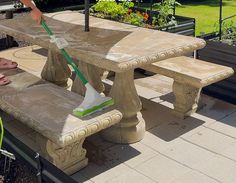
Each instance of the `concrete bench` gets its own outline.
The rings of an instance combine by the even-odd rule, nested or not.
[[[24,124],[36,131],[35,141],[40,145],[40,154],[49,160],[58,167],[68,174],[72,174],[76,172],[87,165],[88,161],[86,157],[86,151],[82,146],[85,138],[117,123],[121,120],[122,116],[121,112],[115,109],[110,108],[81,119],[76,117],[71,114],[73,109],[81,103],[83,99],[80,95],[50,83],[48,83],[35,76],[20,69],[14,69],[3,72],[12,82],[11,84],[5,86],[1,86],[0,91],[0,108],[20,121]]]
[[[224,79],[232,75],[234,72],[232,68],[219,65],[199,60],[188,57],[183,56],[169,59],[154,63],[151,65],[149,65],[142,68],[148,71],[166,76],[174,79],[173,87],[173,91],[175,96],[174,108],[173,113],[179,117],[184,118],[190,115],[195,112],[196,112],[200,95],[201,89],[206,86]]]

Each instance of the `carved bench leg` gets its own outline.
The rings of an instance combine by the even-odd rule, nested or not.
[[[173,114],[183,119],[195,112],[196,112],[198,106],[198,102],[200,97],[201,89],[193,87],[183,83],[181,83],[174,81],[173,86],[173,91],[175,96],[175,100]]]
[[[60,86],[65,86],[66,88],[68,79],[70,77],[71,73],[66,61],[62,55],[58,53],[51,50],[48,50],[48,56],[47,61],[42,71],[41,76],[44,80],[48,81]]]
[[[88,163],[88,159],[85,157],[86,153],[86,151],[82,146],[83,143],[85,139],[81,139],[81,140],[72,144],[68,145],[64,147],[61,147],[49,140],[42,136],[38,134],[36,137],[36,139],[40,146],[41,155],[51,162],[60,169],[64,171],[66,173],[70,175],[85,167]]]
[[[80,71],[81,71],[92,86],[100,93],[104,91],[104,86],[101,80],[102,74],[103,74],[103,70],[102,69],[97,67],[90,64],[89,64],[82,62],[79,61],[78,63],[79,63],[78,67]],[[85,88],[83,84],[81,82],[78,76],[77,75],[73,83],[72,88],[71,90],[83,96],[85,95]]]
[[[134,71],[133,70],[129,71],[120,73],[116,73],[114,82],[111,91],[110,95],[111,95],[115,102],[115,107],[122,112],[123,116],[122,120],[117,124],[107,129],[102,131],[102,136],[107,140],[112,142],[121,143],[133,143],[139,141],[144,138],[145,128],[145,122],[140,112],[142,106],[134,84]]]

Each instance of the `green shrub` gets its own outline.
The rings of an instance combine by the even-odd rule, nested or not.
[[[122,3],[117,4],[115,0],[100,0],[93,6],[92,7],[92,12],[96,11],[94,12],[102,13],[106,16],[110,16],[115,19],[119,17],[123,17],[128,12],[128,8],[132,7],[135,5],[131,2],[125,1]]]
[[[130,13],[130,15],[126,16],[124,20],[124,22],[139,26],[142,26],[144,23],[144,18],[142,14],[136,13]]]

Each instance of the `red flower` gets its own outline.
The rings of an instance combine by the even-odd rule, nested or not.
[[[131,13],[133,10],[132,9],[128,9],[128,13]]]
[[[149,17],[149,16],[147,13],[143,13],[144,20],[147,21]]]

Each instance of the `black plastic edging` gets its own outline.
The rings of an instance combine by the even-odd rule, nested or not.
[[[35,172],[36,177],[38,172],[41,172],[42,182],[45,183],[77,183],[76,181],[59,169],[47,160],[41,156],[39,156],[37,160],[36,155],[38,154],[32,150],[27,146],[16,138],[10,133],[5,129],[4,137],[3,142],[3,147],[7,149],[9,151],[15,154],[16,158],[25,163],[30,167],[33,172]],[[41,170],[39,170],[38,161],[40,161],[40,164]]]
[[[206,40],[207,44],[203,49],[199,50],[198,51],[198,57],[199,59],[218,64],[226,66],[233,68],[236,73],[236,47],[228,45],[227,44],[211,40]],[[219,82],[213,84],[209,86],[203,88],[203,92],[206,94],[234,104],[236,104],[236,74],[235,74],[230,77]]]

